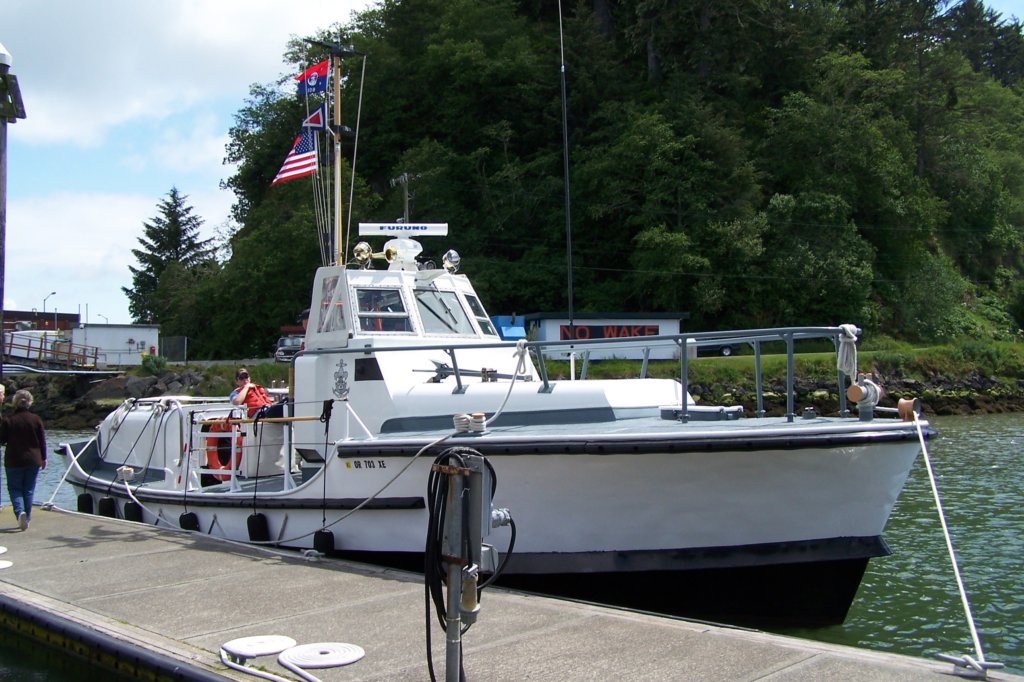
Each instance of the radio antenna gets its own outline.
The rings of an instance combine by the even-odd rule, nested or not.
[[[567,267],[567,297],[570,338],[575,338],[574,325],[573,281],[572,248],[571,210],[568,144],[567,118],[566,72],[564,53],[564,38],[562,24],[562,4],[558,0],[558,13],[560,48],[560,61],[561,104],[562,124],[563,159],[566,245]]]

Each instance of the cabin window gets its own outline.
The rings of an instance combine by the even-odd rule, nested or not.
[[[484,335],[493,336],[499,336],[496,330],[478,298],[467,294],[466,299],[473,314]]]
[[[431,289],[415,291],[417,307],[426,333],[433,334],[477,336],[468,316],[454,291],[439,291]]]
[[[338,288],[339,276],[329,276],[322,280],[320,296],[320,305],[318,313],[317,332],[322,333],[339,331],[345,328],[343,297],[345,293],[345,286]]]
[[[412,331],[408,313],[402,299],[400,289],[361,288],[356,290],[361,330],[372,332],[408,332]]]

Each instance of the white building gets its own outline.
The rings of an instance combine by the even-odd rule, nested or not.
[[[98,348],[96,365],[98,369],[123,366],[136,366],[141,364],[143,354],[157,354],[159,347],[159,325],[101,324],[83,323],[71,329],[71,341],[74,346],[84,346]]]

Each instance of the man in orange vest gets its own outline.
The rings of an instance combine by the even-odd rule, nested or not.
[[[274,404],[272,399],[262,386],[251,381],[248,372],[245,368],[241,368],[236,372],[235,387],[228,399],[235,405],[247,407],[247,413],[250,418],[258,415],[262,418],[284,417],[284,407],[283,403]]]

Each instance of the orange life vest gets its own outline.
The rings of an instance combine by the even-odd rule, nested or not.
[[[248,409],[248,417],[253,417],[260,408],[273,404],[273,400],[262,386],[254,383],[251,383],[245,396],[244,403]]]

